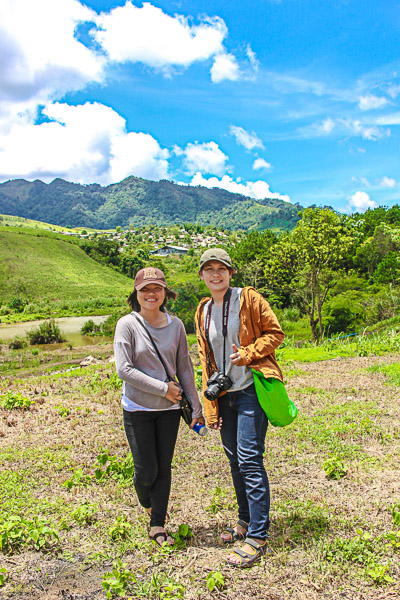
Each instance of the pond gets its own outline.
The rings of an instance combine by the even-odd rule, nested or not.
[[[70,345],[74,347],[89,345],[95,345],[101,342],[107,341],[111,341],[112,338],[100,336],[92,336],[82,335],[80,332],[84,323],[89,320],[93,320],[95,324],[101,324],[108,318],[108,314],[101,316],[63,317],[55,320],[56,324],[60,328],[61,332],[67,341],[63,344],[53,344],[44,346],[54,349],[66,345]],[[35,329],[45,320],[39,320],[21,323],[7,324],[0,323],[0,340],[5,342],[18,336],[24,338],[31,329]]]

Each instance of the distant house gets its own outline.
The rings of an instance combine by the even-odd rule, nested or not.
[[[164,245],[156,250],[149,252],[154,256],[166,256],[172,254],[182,254],[184,255],[188,253],[188,249],[189,248],[170,245]]]

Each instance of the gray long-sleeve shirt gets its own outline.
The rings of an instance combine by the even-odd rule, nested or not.
[[[168,409],[174,406],[172,402],[165,398],[168,388],[168,380],[167,375],[147,334],[130,313],[119,320],[116,327],[114,341],[114,348],[117,374],[123,381],[122,393],[137,404],[146,408],[159,409]],[[194,370],[189,353],[186,335],[182,321],[178,317],[173,317],[171,322],[163,327],[153,327],[139,315],[152,336],[167,367],[171,377],[177,377],[192,407],[194,419],[202,416],[202,410],[194,380]]]

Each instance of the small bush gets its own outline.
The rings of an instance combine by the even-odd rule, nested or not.
[[[102,324],[96,325],[95,322],[91,319],[84,323],[81,329],[81,334],[84,335],[101,335],[102,333]]]
[[[45,344],[58,343],[66,341],[62,335],[59,328],[55,323],[54,319],[50,319],[52,320],[47,320],[40,324],[38,328],[28,332],[28,337],[31,345],[40,344]]]
[[[361,302],[363,296],[356,292],[346,292],[340,296],[336,296],[327,304],[326,311],[327,315],[324,320],[324,326],[331,333],[341,333],[339,332],[350,333],[355,332],[365,321],[365,310]]]
[[[19,350],[24,348],[27,346],[27,342],[18,336],[11,340],[8,346],[9,349]]]

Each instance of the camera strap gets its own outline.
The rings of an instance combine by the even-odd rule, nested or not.
[[[226,358],[226,345],[227,329],[229,314],[229,309],[232,290],[229,286],[224,296],[222,311],[222,332],[224,340],[223,347],[223,372],[225,376]],[[205,334],[209,347],[212,348],[209,336],[209,331],[211,319],[212,307],[214,303],[213,299],[211,299],[207,312],[205,322]]]

